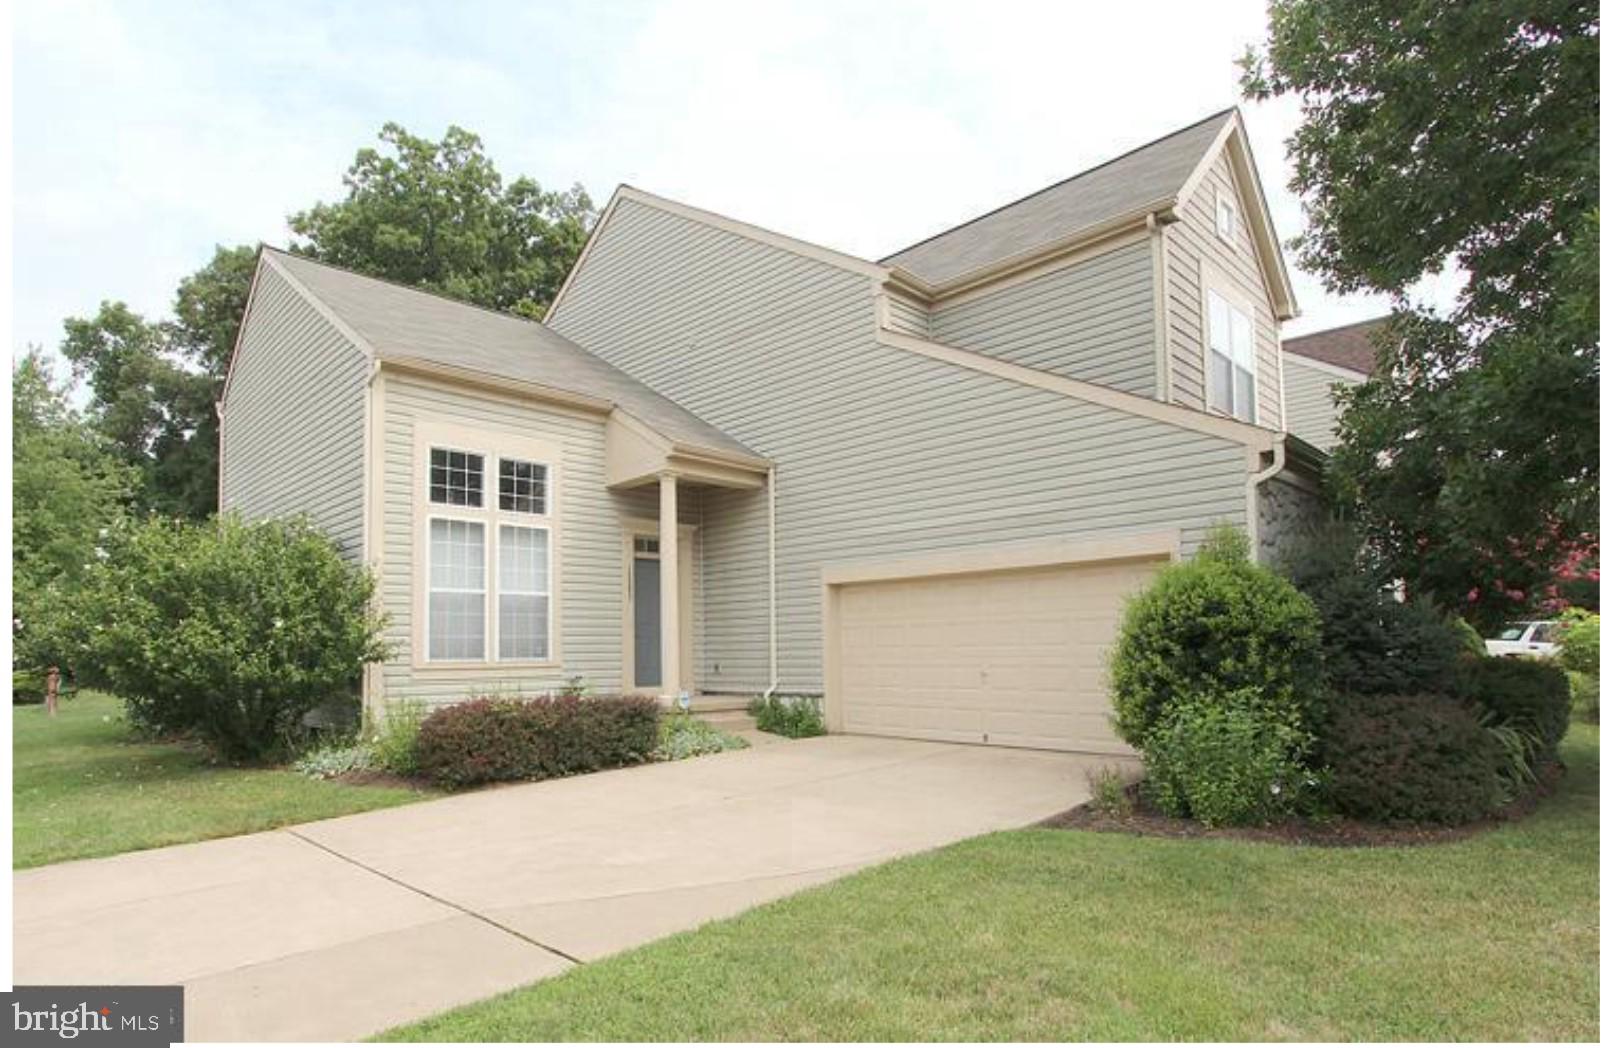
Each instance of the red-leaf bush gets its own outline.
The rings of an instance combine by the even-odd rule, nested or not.
[[[418,732],[417,763],[420,773],[447,787],[462,787],[494,782],[544,779],[629,765],[648,760],[658,740],[659,706],[650,697],[616,697],[584,698],[568,695],[538,698],[480,698],[434,711],[422,723]]]

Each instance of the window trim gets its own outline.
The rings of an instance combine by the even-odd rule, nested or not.
[[[427,517],[424,527],[423,574],[422,582],[424,590],[423,658],[432,665],[470,665],[484,662],[490,646],[493,609],[490,605],[492,558],[488,522],[481,517],[451,513],[430,513]],[[432,526],[435,521],[464,523],[478,525],[484,532],[484,578],[480,592],[484,615],[484,642],[478,657],[450,658],[432,656],[428,650],[431,636],[432,604],[431,597],[436,591],[432,582],[433,553]],[[446,589],[437,592],[462,593],[474,592],[468,590]]]
[[[1237,243],[1237,234],[1240,224],[1240,209],[1225,187],[1217,187],[1215,196],[1214,217],[1214,231],[1216,236],[1234,249]],[[1229,217],[1229,230],[1221,229],[1221,219],[1226,213]]]
[[[559,445],[502,430],[420,422],[414,427],[412,514],[413,518],[412,627],[410,631],[410,662],[414,671],[447,674],[561,669],[561,531],[559,487],[562,468]],[[479,523],[485,527],[485,645],[480,659],[438,659],[429,656],[430,604],[432,560],[430,521],[439,518]],[[547,532],[547,657],[536,659],[500,659],[499,595],[500,529],[502,524]],[[436,448],[484,455],[486,478],[483,506],[472,507],[432,502],[430,495],[431,451]],[[545,514],[499,509],[499,462],[504,458],[541,465],[546,469]]]
[[[555,632],[552,611],[554,595],[552,591],[552,562],[554,555],[552,531],[546,524],[502,519],[495,522],[497,557],[495,563],[496,573],[496,605],[494,609],[496,647],[493,654],[497,663],[540,661],[549,661]],[[545,647],[547,654],[542,658],[506,658],[500,655],[501,630],[499,600],[502,595],[545,597],[547,602]],[[545,591],[501,588],[500,567],[499,553],[502,539],[501,532],[508,528],[544,533],[546,541]],[[527,518],[533,516],[529,514],[518,514],[514,511],[504,511]]]
[[[1257,310],[1247,298],[1221,281],[1205,279],[1202,286],[1203,337],[1202,341],[1204,401],[1209,412],[1250,425],[1259,425],[1262,417],[1263,383],[1258,357],[1257,334]],[[1244,418],[1221,406],[1216,397],[1212,380],[1213,328],[1213,315],[1210,298],[1216,294],[1229,308],[1245,317],[1249,332],[1247,369],[1253,378],[1253,401],[1251,418]],[[1232,383],[1237,364],[1232,356]]]

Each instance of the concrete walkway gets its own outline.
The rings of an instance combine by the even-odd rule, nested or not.
[[[985,832],[1029,824],[1086,799],[1087,771],[1118,759],[834,735],[684,761],[491,790],[265,833],[16,872],[14,879],[14,977],[18,984],[185,984],[189,1040],[348,1040],[502,991],[887,860]]]

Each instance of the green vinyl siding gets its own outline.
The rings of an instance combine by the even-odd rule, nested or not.
[[[622,196],[549,324],[777,463],[779,683],[784,690],[822,690],[821,569],[827,565],[934,551],[1179,528],[1189,549],[1215,521],[1246,523],[1245,453],[1233,442],[920,356],[877,341],[876,288],[868,277]],[[703,489],[701,541],[705,609],[701,685],[708,690],[751,691],[767,687],[767,493]]]
[[[367,357],[270,265],[263,264],[233,364],[224,408],[221,473],[221,507],[252,519],[305,513],[351,557],[361,557],[364,494],[363,471]]]

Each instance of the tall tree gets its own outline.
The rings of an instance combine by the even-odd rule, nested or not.
[[[305,240],[293,248],[308,256],[486,306],[539,319],[576,259],[596,211],[581,186],[562,193],[546,192],[533,178],[520,178],[505,186],[477,136],[453,127],[435,144],[388,123],[380,134],[385,149],[361,148],[346,176],[347,199],[318,205],[290,217],[291,228]],[[118,302],[105,302],[95,316],[68,319],[61,350],[91,391],[91,417],[125,460],[141,472],[140,508],[197,519],[216,510],[219,448],[215,408],[244,313],[257,256],[254,246],[217,247],[209,263],[179,282],[170,321],[151,321]]]
[[[218,454],[216,403],[249,292],[256,256],[254,246],[217,247],[210,262],[180,282],[170,322],[149,321],[120,302],[104,302],[93,317],[67,319],[61,350],[90,390],[90,416],[126,462],[141,472],[140,508],[193,519],[203,518],[216,510]]]
[[[414,135],[389,122],[379,136],[386,149],[361,148],[345,177],[346,199],[335,203],[320,203],[289,218],[291,229],[305,240],[292,248],[310,257],[494,309],[540,319],[576,259],[596,212],[589,197],[579,185],[563,193],[544,191],[536,180],[525,176],[505,185],[476,135],[452,125],[438,143]]]
[[[13,614],[22,627],[16,633],[17,665],[36,667],[55,661],[56,612],[65,595],[78,585],[104,531],[123,513],[137,483],[137,474],[109,448],[106,440],[71,408],[66,391],[52,381],[50,364],[36,348],[13,367]]]
[[[1250,98],[1301,97],[1302,122],[1288,144],[1294,167],[1292,188],[1304,196],[1308,231],[1294,242],[1301,263],[1337,292],[1378,291],[1394,297],[1397,317],[1383,337],[1374,379],[1349,394],[1333,469],[1337,489],[1393,575],[1478,623],[1495,622],[1548,588],[1577,549],[1595,543],[1598,515],[1598,6],[1595,1],[1525,0],[1455,4],[1429,0],[1278,0],[1270,5],[1270,41],[1244,58],[1243,86]],[[1463,275],[1463,286],[1451,311],[1438,315],[1413,301],[1420,279],[1450,267]]]

